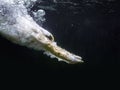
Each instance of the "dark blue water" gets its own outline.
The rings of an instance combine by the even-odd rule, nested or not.
[[[85,62],[84,64],[69,65],[63,62],[58,62],[57,59],[51,59],[45,55],[44,55],[39,51],[35,51],[31,49],[28,49],[24,47],[17,45],[14,44],[1,37],[0,38],[0,48],[1,52],[0,57],[0,63],[9,64],[34,64],[39,66],[40,68],[48,70],[50,69],[55,70],[59,69],[66,70],[72,71],[71,70],[75,71],[83,69],[90,69],[103,68],[115,67],[120,64],[120,12],[120,3],[114,0],[108,0],[104,1],[96,0],[81,0],[75,1],[71,3],[53,3],[53,2],[49,0],[44,2],[43,1],[40,5],[39,2],[37,2],[33,8],[30,9],[33,10],[37,10],[41,8],[45,10],[46,12],[46,22],[44,22],[43,27],[49,30],[54,36],[59,45],[72,52],[78,55],[82,56],[82,57]],[[52,8],[46,8],[44,6],[47,6]],[[39,7],[39,5],[43,6],[43,7]]]

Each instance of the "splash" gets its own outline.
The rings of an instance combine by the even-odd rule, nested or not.
[[[54,38],[53,36],[50,32],[46,30],[36,23],[36,22],[41,21],[41,22],[45,21],[44,17],[45,13],[45,11],[41,9],[36,12],[32,12],[33,14],[34,20],[29,14],[30,10],[30,6],[31,7],[35,4],[36,0],[0,0],[0,33],[1,35],[14,43],[31,48],[35,49],[36,50],[41,50],[45,51],[45,55],[46,54],[52,58],[56,58],[60,61],[64,61],[68,63],[72,63],[84,62],[81,59],[81,57],[71,53],[64,49],[58,46],[56,42],[55,43]]]

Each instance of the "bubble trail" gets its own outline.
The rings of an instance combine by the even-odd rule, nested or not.
[[[46,54],[52,58],[56,58],[60,61],[64,61],[68,63],[72,64],[80,62],[81,63],[83,62],[81,57],[73,54],[62,48],[58,46],[56,42],[55,43],[53,35],[50,32],[43,28],[34,21],[32,17],[28,14],[28,10],[27,8],[34,4],[36,0],[0,0],[0,35],[1,35],[14,43],[24,46],[29,47],[27,48],[32,48],[36,50],[43,50],[45,54]],[[41,17],[43,17],[45,13],[43,10],[39,10],[37,14],[35,15],[40,14],[37,17],[41,15]]]

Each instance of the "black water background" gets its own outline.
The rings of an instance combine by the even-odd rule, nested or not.
[[[47,70],[56,70],[60,69],[61,70],[76,71],[90,69],[95,69],[99,68],[100,69],[111,68],[115,67],[120,64],[120,30],[119,32],[120,26],[120,10],[119,3],[117,2],[113,2],[109,4],[106,3],[108,2],[103,2],[103,4],[97,4],[87,5],[83,3],[75,1],[79,4],[75,9],[72,5],[68,4],[64,5],[60,4],[56,7],[57,11],[46,10],[46,21],[43,26],[45,28],[52,32],[55,38],[59,45],[74,53],[75,53],[83,57],[83,60],[86,62],[83,64],[69,65],[63,62],[57,62],[57,59],[51,59],[45,55],[42,54],[42,52],[31,50],[33,49],[28,49],[24,47],[13,44],[7,40],[1,37],[0,38],[0,48],[1,52],[0,59],[1,64],[31,64],[38,65],[42,70],[46,69]],[[109,11],[111,7],[112,9],[113,10]],[[36,5],[36,9],[38,8]]]

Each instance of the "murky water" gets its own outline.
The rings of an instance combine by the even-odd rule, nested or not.
[[[112,64],[119,63],[119,45],[118,43],[120,40],[118,39],[120,34],[119,29],[120,18],[119,15],[120,15],[119,10],[119,4],[120,3],[115,0],[108,0],[104,1],[98,0],[74,0],[76,1],[70,0],[39,0],[35,3],[31,0],[31,4],[29,1],[26,4],[27,9],[29,13],[34,19],[37,23],[45,28],[51,32],[52,32],[55,37],[58,44],[75,53],[82,56],[86,63],[91,64],[102,66],[104,66],[108,64]],[[34,53],[31,54],[28,49],[27,50],[22,47],[14,46],[18,48],[18,50],[22,48],[23,50],[19,51],[27,55],[21,55],[30,60],[23,61],[25,60],[18,60],[18,62],[27,63],[39,63],[45,65],[46,63],[49,64],[48,67],[54,65],[52,66],[59,67],[65,67],[63,62],[62,64],[62,61],[60,64],[55,61],[57,60],[47,60],[50,59],[43,55],[39,56],[39,52],[29,50]],[[46,61],[41,61],[40,58],[41,57]],[[16,58],[11,56],[9,57],[17,59],[17,55],[16,54]],[[13,53],[17,52],[14,49]],[[17,60],[15,60],[16,64]],[[29,54],[30,56],[30,58],[29,59]],[[18,57],[20,57],[19,54]],[[12,49],[14,48],[13,46]]]

